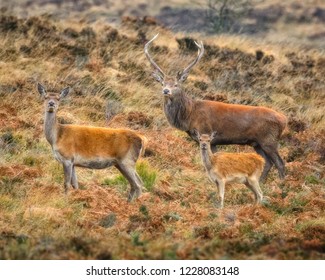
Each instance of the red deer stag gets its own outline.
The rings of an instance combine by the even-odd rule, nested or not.
[[[70,183],[74,189],[78,189],[78,183],[75,171],[75,167],[83,167],[93,169],[101,169],[114,166],[118,169],[129,182],[132,187],[128,196],[128,202],[141,195],[142,189],[142,182],[135,169],[135,164],[141,154],[142,156],[147,141],[145,137],[131,130],[123,129],[112,129],[97,127],[75,125],[61,124],[57,122],[56,114],[59,106],[60,99],[64,98],[69,92],[69,88],[65,88],[59,93],[46,92],[44,87],[38,83],[38,91],[44,99],[45,113],[44,129],[46,138],[52,147],[54,157],[63,165],[65,193],[67,193]]]
[[[202,42],[199,44],[195,42],[198,48],[198,54],[195,60],[188,65],[183,71],[178,72],[176,77],[166,76],[150,55],[148,51],[149,45],[157,38],[158,34],[147,42],[144,48],[145,55],[155,70],[152,75],[158,82],[162,84],[162,92],[164,96],[164,111],[169,123],[176,128],[186,132],[197,142],[199,142],[193,130],[196,129],[202,134],[210,134],[214,131],[219,131],[217,136],[211,143],[213,152],[216,145],[221,144],[225,145],[230,144],[247,144],[253,146],[256,152],[262,156],[265,160],[265,166],[261,177],[261,181],[265,181],[267,174],[274,163],[278,170],[280,179],[283,179],[285,175],[284,163],[278,152],[278,142],[287,122],[286,116],[271,109],[259,106],[249,106],[233,104],[228,104],[220,102],[203,100],[194,100],[188,97],[186,93],[182,90],[181,85],[187,78],[192,67],[202,58],[204,51],[204,47]]]

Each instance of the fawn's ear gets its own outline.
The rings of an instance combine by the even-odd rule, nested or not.
[[[193,134],[199,141],[200,135],[200,134],[197,129],[193,129]]]
[[[41,96],[44,97],[46,96],[46,92],[45,88],[42,84],[38,83],[37,84],[37,89]]]
[[[69,94],[70,90],[70,87],[68,87],[64,88],[63,90],[61,90],[60,94],[60,98],[64,98],[65,97]]]
[[[211,141],[215,139],[217,136],[217,132],[215,131],[213,132],[212,132],[210,136],[211,140]]]

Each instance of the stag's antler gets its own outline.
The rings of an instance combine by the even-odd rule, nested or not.
[[[184,74],[188,74],[191,69],[202,57],[204,53],[204,48],[203,43],[201,40],[199,45],[195,40],[194,42],[198,48],[198,54],[195,60],[178,75],[183,76]]]
[[[148,51],[148,48],[152,41],[156,39],[158,37],[159,33],[157,34],[149,41],[145,44],[144,50],[145,54],[149,61],[152,65],[162,76],[162,78],[166,76],[165,75],[163,71],[161,69],[154,61],[151,57]]]

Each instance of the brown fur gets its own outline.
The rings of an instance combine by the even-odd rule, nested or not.
[[[138,157],[143,144],[143,137],[142,137],[133,131],[124,129],[114,129],[95,127],[75,125],[58,125],[58,131],[57,148],[65,158],[72,158],[74,154],[78,154],[86,158],[103,157],[113,157],[117,159],[123,159],[131,149]]]
[[[254,153],[222,153],[218,152],[212,155],[212,163],[215,168],[214,170],[222,177],[227,177],[235,173],[243,174],[246,176],[250,176],[255,175],[259,177],[261,176],[265,160],[260,156]]]

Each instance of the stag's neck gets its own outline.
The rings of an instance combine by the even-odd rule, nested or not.
[[[205,167],[207,171],[211,170],[213,166],[212,163],[212,157],[213,155],[210,147],[207,149],[201,149],[201,156],[203,164]]]
[[[51,113],[47,112],[45,114],[44,128],[45,136],[47,140],[51,145],[52,146],[55,144],[57,136],[58,122],[57,124],[56,114],[55,112]]]
[[[185,92],[181,92],[176,94],[175,94],[171,97],[165,97],[164,105],[164,109],[167,119],[170,124],[178,129],[185,131],[188,131],[190,128],[190,118],[193,106],[193,100],[186,96]]]

